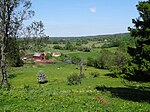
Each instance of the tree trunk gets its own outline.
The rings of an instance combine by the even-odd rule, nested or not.
[[[5,37],[3,35],[2,37],[1,50],[1,66],[2,80],[2,87],[4,87],[4,88],[8,86],[7,76],[6,67],[6,58],[4,50],[5,50],[5,45],[4,41],[3,41]]]
[[[6,42],[7,37],[8,33],[7,35],[8,31],[7,33],[8,28],[7,30],[8,24],[7,26],[8,21],[7,23],[5,12],[6,14],[6,7],[5,9],[6,3],[6,1],[4,1],[0,4],[2,4],[2,8],[1,13],[2,13],[1,20],[1,66],[2,80],[1,85],[2,83],[2,87],[6,88],[8,85],[7,77],[6,70],[6,56],[5,54]]]
[[[83,59],[81,59],[80,62],[80,75],[83,75]]]
[[[2,87],[4,88],[8,87],[8,83],[7,78],[6,69],[3,65],[2,70]]]

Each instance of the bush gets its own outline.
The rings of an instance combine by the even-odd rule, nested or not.
[[[7,77],[11,79],[15,78],[17,76],[14,74],[8,74],[8,76]]]
[[[45,58],[46,58],[46,60],[52,59],[50,58],[52,57],[50,53],[48,53]]]
[[[71,59],[73,64],[78,64],[80,61],[80,57],[76,56],[72,56]]]
[[[91,57],[88,57],[87,60],[87,66],[97,67],[97,60]]]
[[[77,48],[79,49],[76,50],[86,52],[91,52],[91,48],[89,47],[81,47],[83,46]]]
[[[90,75],[94,78],[99,76],[100,74],[97,72],[91,72]]]
[[[79,77],[81,78],[85,78],[85,74],[80,74]]]
[[[52,47],[55,49],[63,50],[62,49],[64,48],[58,45],[56,45]]]
[[[104,69],[108,69],[113,65],[114,61],[113,60],[114,54],[110,51],[106,49],[102,49],[99,56],[97,60],[97,64],[98,68]]]
[[[72,74],[71,75],[67,77],[68,83],[70,85],[76,85],[81,84],[81,78],[78,74],[74,73]]]
[[[106,43],[102,45],[101,48],[110,48],[110,45],[107,43]]]

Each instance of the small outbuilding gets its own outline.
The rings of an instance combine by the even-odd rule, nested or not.
[[[51,54],[53,55],[51,56],[57,57],[61,56],[61,53],[59,52],[55,52]]]
[[[22,56],[22,60],[28,60],[33,59],[33,55],[35,54],[25,54]]]
[[[34,53],[33,58],[35,61],[41,61],[46,59],[45,56],[47,55],[44,53]]]

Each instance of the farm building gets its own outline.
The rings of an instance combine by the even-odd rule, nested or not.
[[[27,60],[32,59],[34,54],[25,54],[22,56],[22,60]]]
[[[46,54],[45,52],[43,53],[36,53],[33,55],[33,59],[37,61],[41,61],[47,59],[45,58]]]
[[[59,52],[55,52],[51,54],[53,55],[51,56],[57,57],[61,56],[61,53]]]

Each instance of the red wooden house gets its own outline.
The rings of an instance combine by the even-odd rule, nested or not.
[[[34,53],[33,58],[34,60],[39,61],[45,60],[46,58],[45,59],[46,53]]]

